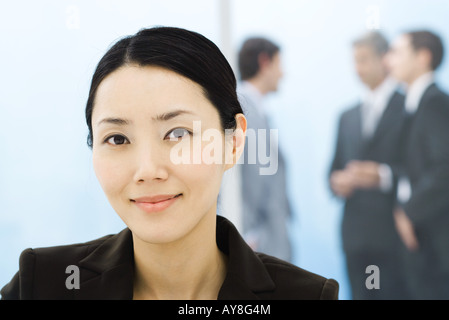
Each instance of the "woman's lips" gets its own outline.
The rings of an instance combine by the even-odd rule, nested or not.
[[[131,202],[134,202],[137,207],[148,213],[160,212],[166,209],[174,203],[182,194],[172,194],[170,195],[160,195],[144,197],[136,198],[131,200]]]

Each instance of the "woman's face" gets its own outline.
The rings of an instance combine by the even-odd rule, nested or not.
[[[205,96],[201,87],[194,82],[171,71],[158,67],[123,66],[104,79],[97,90],[92,118],[93,148],[93,162],[96,175],[111,205],[134,234],[142,240],[153,244],[166,243],[178,240],[190,233],[209,214],[216,215],[216,203],[223,173],[233,165],[225,160],[225,146],[229,146],[221,126],[218,111]],[[216,132],[213,146],[222,148],[222,153],[217,149],[211,149],[211,142],[200,141],[205,131]],[[218,155],[221,161],[205,161],[206,155],[216,160]],[[184,161],[179,161],[180,152]]]

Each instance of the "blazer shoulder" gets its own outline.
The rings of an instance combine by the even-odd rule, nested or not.
[[[29,261],[29,260],[32,255],[38,266],[47,264],[58,265],[68,265],[77,263],[92,252],[107,240],[114,235],[107,235],[100,238],[86,242],[80,243],[47,247],[35,248],[34,249],[30,248],[23,251],[21,255],[19,266],[25,266]]]
[[[424,111],[436,112],[440,112],[447,113],[449,109],[449,97],[446,93],[435,86],[435,87],[429,89],[425,94],[422,99],[423,103],[426,105],[424,109]]]
[[[65,281],[68,276],[66,272],[67,267],[71,265],[75,265],[113,235],[108,235],[95,240],[75,244],[36,248],[28,248],[23,250],[19,258],[19,270],[9,283],[4,286],[1,291],[2,299],[9,300],[26,299],[43,299],[52,298],[46,293],[59,293],[58,297],[62,298],[69,292],[65,287]]]
[[[361,104],[357,104],[343,110],[340,114],[338,120],[338,129],[341,130],[349,126],[348,125],[348,124],[360,121],[360,114]]]
[[[357,103],[345,109],[341,112],[340,119],[345,119],[349,117],[351,117],[358,116],[360,111],[361,105],[361,103]]]
[[[265,266],[273,281],[276,287],[272,299],[315,300],[338,300],[339,285],[337,281],[333,279],[329,279],[301,268],[290,263],[262,253],[256,253]]]

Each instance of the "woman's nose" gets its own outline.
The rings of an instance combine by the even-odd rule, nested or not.
[[[153,181],[158,180],[165,180],[168,178],[167,161],[165,161],[161,153],[155,148],[145,147],[137,150],[134,156],[135,166],[135,171],[134,180],[138,183]]]

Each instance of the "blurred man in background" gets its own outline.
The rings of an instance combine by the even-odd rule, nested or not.
[[[394,43],[390,61],[393,76],[407,85],[405,107],[407,115],[406,134],[402,143],[403,149],[404,172],[399,182],[397,194],[399,205],[394,214],[398,231],[409,252],[407,256],[407,277],[414,299],[449,299],[449,97],[435,83],[434,73],[442,63],[444,50],[440,37],[431,32],[424,30],[402,34]]]
[[[239,218],[235,216],[235,210],[231,209],[232,203],[226,200],[235,188],[235,184],[230,183],[229,179],[224,181],[220,197],[220,209],[228,215],[235,217],[230,219],[239,221],[242,234],[253,250],[269,254],[288,261],[292,260],[291,245],[287,225],[292,215],[290,203],[288,197],[286,177],[286,164],[282,154],[279,149],[278,141],[270,135],[271,126],[265,111],[264,101],[267,94],[278,91],[279,82],[282,77],[281,56],[279,46],[265,38],[257,37],[248,39],[244,42],[238,56],[238,63],[241,80],[238,90],[240,103],[247,119],[247,141],[243,158],[244,162],[239,166],[240,198],[241,209]],[[276,159],[270,159],[277,162],[272,172],[263,171],[267,167],[260,157],[261,153],[275,155]]]
[[[402,134],[402,127],[404,119],[404,96],[398,92],[398,83],[390,78],[386,58],[389,47],[387,40],[379,32],[369,32],[353,42],[353,52],[356,71],[366,90],[361,103],[342,113],[339,123],[337,142],[330,172],[330,186],[334,194],[345,200],[344,212],[342,224],[342,238],[353,299],[406,299],[402,274],[403,263],[398,252],[401,248],[400,240],[394,226],[393,213],[395,201],[395,183],[400,161],[400,153],[398,147]],[[369,289],[366,285],[367,274],[366,270],[371,264],[380,268],[380,288]]]

